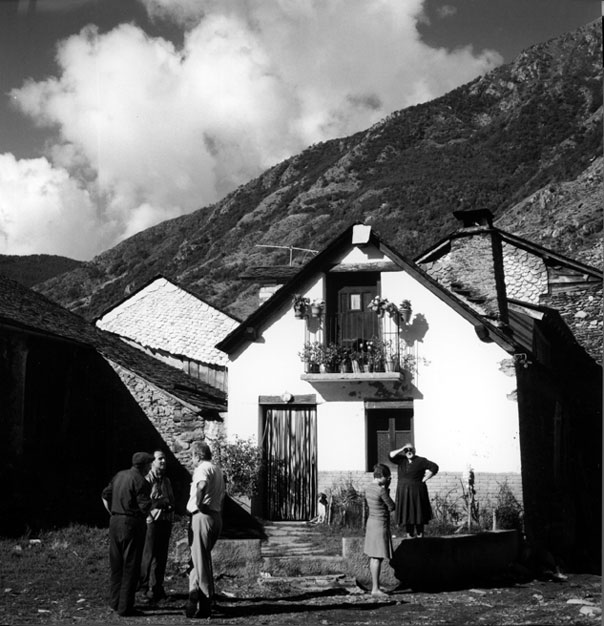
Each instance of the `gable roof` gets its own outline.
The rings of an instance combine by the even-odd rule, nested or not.
[[[216,346],[230,355],[247,342],[255,340],[272,312],[277,310],[315,276],[321,272],[327,271],[337,264],[337,258],[346,250],[353,247],[352,240],[355,223],[346,229],[338,236],[322,251],[310,260],[286,283],[223,340]],[[367,243],[376,247],[397,266],[407,272],[421,284],[443,301],[482,332],[482,336],[495,341],[507,351],[513,351],[518,347],[511,336],[503,329],[497,327],[491,320],[486,320],[464,302],[443,287],[423,270],[386,243],[372,228]]]
[[[499,234],[502,240],[515,246],[539,256],[545,260],[551,262],[556,262],[569,268],[597,279],[602,280],[603,276],[603,272],[597,268],[592,267],[551,250],[523,238],[500,229],[495,226],[490,226],[488,229]],[[474,235],[476,231],[460,229],[448,235],[433,245],[426,249],[414,258],[414,263],[420,263],[430,261],[441,256],[446,253],[447,248],[453,239]]]
[[[0,326],[7,326],[38,333],[57,340],[72,342],[85,346],[93,346],[95,339],[94,328],[82,318],[64,308],[42,295],[0,274]]]
[[[52,340],[66,341],[95,351],[105,358],[109,359],[148,381],[203,414],[212,415],[225,410],[225,394],[209,385],[193,379],[180,370],[162,362],[127,344],[118,338],[96,328],[80,316],[67,310],[42,295],[6,277],[0,276],[0,326],[18,331],[42,335]]]
[[[575,336],[578,345],[600,364],[602,360],[602,282],[603,276],[602,271],[493,226],[492,223],[464,223],[464,227],[452,233],[416,257],[415,262],[424,266],[428,272],[446,288],[456,293],[480,313],[487,287],[480,279],[483,272],[483,263],[475,258],[474,263],[468,262],[476,248],[470,243],[477,234],[491,238],[491,246],[497,245],[502,259],[501,280],[498,290],[500,300],[506,308],[505,319],[513,330],[512,320],[507,313],[508,306],[504,302],[523,301],[528,305],[543,305],[550,310],[556,310]],[[484,211],[474,211],[480,217]],[[552,316],[548,315],[546,319],[551,322]]]
[[[204,382],[186,375],[183,371],[153,357],[136,348],[130,346],[117,336],[99,330],[96,345],[97,350],[106,358],[121,366],[172,396],[203,416],[214,417],[226,410],[226,394]]]
[[[215,347],[216,343],[222,339],[240,322],[205,302],[197,296],[172,282],[163,276],[157,276],[132,295],[107,311],[96,320],[97,327],[123,337],[130,339],[146,348],[164,351],[173,355],[204,363],[225,366],[227,360],[226,355]]]

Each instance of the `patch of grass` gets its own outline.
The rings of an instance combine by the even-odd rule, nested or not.
[[[85,611],[89,606],[105,606],[108,587],[108,530],[78,525],[42,533],[36,540],[27,536],[17,539],[0,538],[0,591],[2,595],[0,603],[0,623],[8,624],[42,620],[58,621],[77,611]]]
[[[318,524],[314,526],[315,532],[306,539],[323,554],[330,555],[341,555],[342,551],[342,537],[364,536],[364,528],[334,525]]]

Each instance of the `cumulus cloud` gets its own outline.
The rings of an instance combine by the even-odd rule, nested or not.
[[[64,169],[53,167],[46,158],[16,160],[12,154],[0,154],[0,252],[7,254],[57,253],[55,238],[61,242],[61,254],[78,259],[87,259],[90,253],[88,240],[99,240],[108,243],[115,237],[115,233],[97,232],[96,210],[87,190],[81,187]]]
[[[137,26],[125,23],[104,34],[91,26],[62,42],[57,52],[58,75],[42,81],[29,81],[11,94],[21,110],[40,125],[56,129],[56,141],[48,149],[45,174],[51,178],[69,173],[72,185],[96,204],[96,212],[82,207],[82,219],[90,219],[89,255],[95,254],[123,238],[160,221],[208,205],[273,164],[317,142],[365,129],[391,112],[439,96],[502,62],[495,51],[474,52],[470,47],[453,51],[431,48],[421,41],[415,26],[423,10],[423,0],[273,0],[249,0],[246,4],[233,0],[142,0],[152,18],[175,23],[185,30],[184,43],[178,48],[161,37],[150,37]],[[57,234],[55,253],[65,254],[69,244]]]

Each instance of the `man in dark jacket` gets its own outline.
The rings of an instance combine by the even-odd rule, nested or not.
[[[121,616],[142,615],[134,607],[136,589],[140,572],[141,559],[145,538],[146,518],[152,506],[151,487],[145,476],[150,469],[153,458],[149,453],[137,452],[132,456],[132,468],[117,473],[102,493],[103,504],[111,516],[109,528],[111,581],[110,594],[110,606]]]
[[[170,479],[166,476],[166,454],[160,450],[155,450],[151,471],[145,476],[151,487],[151,496],[155,504],[147,517],[146,535],[141,566],[141,574],[139,586],[147,600],[156,601],[161,600],[167,597],[163,586],[174,514],[175,499]]]

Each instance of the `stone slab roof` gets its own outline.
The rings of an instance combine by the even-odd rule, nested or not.
[[[542,305],[558,311],[564,321],[572,331],[578,343],[598,364],[602,364],[603,334],[602,295],[602,272],[597,268],[591,267],[520,237],[493,227],[479,224],[465,227],[453,233],[421,254],[416,260],[431,276],[482,315],[493,317],[504,299],[524,302],[528,305]],[[502,285],[499,293],[496,281],[491,280],[496,265],[490,243],[493,237],[500,245],[502,261]]]
[[[205,383],[193,379],[180,370],[162,362],[127,344],[117,337],[96,328],[83,318],[65,309],[44,296],[0,275],[0,326],[4,326],[25,332],[42,334],[51,339],[73,342],[96,351],[104,357],[115,362],[155,385],[159,388],[200,411],[208,413],[217,413],[225,410],[225,393]]]
[[[208,304],[195,295],[173,283],[164,277],[157,277],[138,291],[102,315],[96,322],[97,327],[133,341],[146,348],[165,351],[175,356],[188,358],[202,363],[225,366],[227,362],[226,354],[214,346],[239,324],[237,320]]]
[[[299,270],[301,266],[255,266],[247,269],[240,277],[242,279],[254,281],[262,283],[284,283],[291,279]]]

